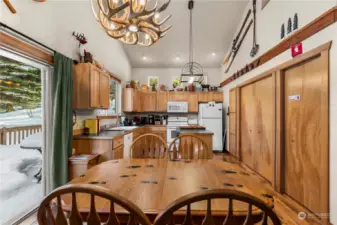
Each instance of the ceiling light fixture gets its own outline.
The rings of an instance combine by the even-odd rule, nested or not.
[[[147,60],[147,57],[145,56],[142,57],[143,60]]]
[[[216,53],[214,52],[213,51],[212,56],[216,56]]]
[[[174,59],[179,60],[180,60],[180,57],[178,56]]]
[[[167,31],[173,26],[170,26],[163,28],[163,24],[172,16],[170,15],[159,22],[159,17],[160,13],[166,10],[171,0],[169,0],[161,6],[157,8],[157,0],[153,9],[147,10],[146,7],[149,0],[91,0],[92,9],[96,19],[108,35],[113,38],[117,39],[126,44],[146,46],[151,46],[166,35]]]
[[[190,25],[189,46],[189,63],[185,64],[183,68],[182,67],[182,71],[180,79],[182,83],[189,83],[190,81],[195,82],[201,83],[204,79],[203,74],[203,69],[201,65],[200,64],[193,61],[193,18],[192,13],[194,6],[194,2],[195,1],[191,0],[188,3],[188,8],[190,11]]]

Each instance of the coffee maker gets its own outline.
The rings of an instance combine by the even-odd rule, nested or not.
[[[149,115],[148,118],[148,124],[152,125],[156,124],[155,123],[154,115]]]

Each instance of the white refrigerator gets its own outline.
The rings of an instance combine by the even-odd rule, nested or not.
[[[214,133],[213,138],[213,151],[223,151],[223,142],[222,144],[223,136],[222,138],[223,132],[223,104],[221,103],[209,102],[210,103],[199,104],[199,113],[198,117],[199,121],[199,125],[206,127],[206,129],[211,131]]]

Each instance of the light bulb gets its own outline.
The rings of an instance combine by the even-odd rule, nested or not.
[[[129,31],[134,32],[138,32],[139,28],[135,25],[129,25],[128,28]]]

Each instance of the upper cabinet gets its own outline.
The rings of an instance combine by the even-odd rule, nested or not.
[[[223,102],[223,92],[143,92],[130,88],[123,88],[123,100],[122,104],[123,108],[123,112],[167,112],[167,103],[170,101],[181,101],[188,102],[188,111],[193,113],[198,112],[198,104],[204,102],[208,102],[212,101],[219,102]]]
[[[142,111],[145,112],[154,112],[156,111],[157,97],[157,92],[144,92],[142,93],[141,94],[141,99]]]
[[[160,112],[166,112],[167,110],[168,96],[168,92],[157,92],[157,110],[155,111]]]
[[[109,108],[109,104],[110,84],[109,86],[110,79],[109,75],[95,66],[89,63],[80,63],[82,64],[75,65],[73,69],[73,85],[74,89],[73,100],[73,108],[78,109],[91,109],[96,108],[107,109]]]

